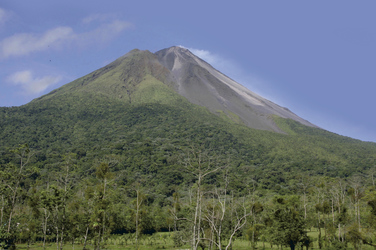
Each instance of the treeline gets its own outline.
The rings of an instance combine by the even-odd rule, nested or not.
[[[258,241],[271,246],[287,246],[293,249],[305,246],[308,250],[314,243],[321,249],[345,249],[350,246],[358,250],[365,244],[376,247],[375,241],[376,225],[376,171],[371,167],[367,173],[341,178],[336,178],[325,176],[311,176],[307,173],[300,173],[280,187],[280,192],[264,188],[265,183],[259,183],[257,175],[257,167],[238,166],[239,172],[235,172],[231,162],[209,152],[196,149],[190,149],[181,154],[176,161],[175,183],[165,186],[161,179],[155,182],[152,168],[148,172],[142,168],[142,163],[132,168],[122,168],[123,161],[115,154],[107,156],[93,163],[93,167],[82,169],[77,153],[67,154],[49,170],[38,167],[36,155],[26,144],[11,150],[2,161],[0,172],[0,243],[2,248],[21,243],[43,242],[43,246],[54,241],[58,249],[62,249],[68,244],[81,243],[85,248],[90,245],[97,249],[104,248],[109,237],[116,234],[128,234],[133,236],[133,244],[138,245],[143,235],[164,231],[174,232],[173,237],[176,247],[188,244],[194,249],[229,249],[236,238],[248,239],[253,249]],[[306,234],[312,230],[318,230],[318,237],[310,237]],[[240,175],[248,176],[242,179]]]

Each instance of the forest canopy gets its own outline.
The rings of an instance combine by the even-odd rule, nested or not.
[[[231,246],[235,238],[244,237],[254,244],[262,239],[273,245],[294,246],[308,246],[315,241],[321,248],[351,244],[355,247],[374,242],[375,192],[374,172],[376,153],[376,144],[363,142],[331,133],[317,128],[307,127],[291,120],[271,117],[286,134],[252,129],[217,116],[200,107],[184,102],[175,106],[160,103],[130,104],[97,95],[62,95],[51,101],[42,101],[19,107],[0,108],[0,193],[1,215],[0,240],[4,246],[22,242],[54,242],[62,248],[67,242],[78,241],[102,249],[112,234],[133,234],[135,244],[139,244],[141,236],[163,231],[173,232],[176,246],[187,244],[196,249],[204,246],[221,249]],[[321,232],[316,239],[308,238],[307,233],[312,227]]]

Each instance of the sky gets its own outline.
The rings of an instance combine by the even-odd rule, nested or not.
[[[219,70],[261,96],[289,109],[301,117],[322,128],[338,134],[366,141],[376,142],[376,33],[376,1],[324,0],[307,1],[295,0],[273,1],[250,0],[244,1],[198,1],[142,0],[134,1],[112,0],[105,1],[89,0],[44,1],[2,0],[0,4],[0,106],[19,106],[110,63],[117,58],[136,48],[153,52],[176,45],[184,46]]]

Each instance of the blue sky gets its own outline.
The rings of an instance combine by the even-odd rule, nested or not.
[[[20,106],[56,88],[103,66],[135,48],[153,52],[175,45],[181,45],[190,49],[221,71],[255,92],[291,110],[298,115],[323,128],[339,134],[367,141],[376,141],[376,118],[374,110],[376,106],[376,0],[350,1],[346,0],[316,1],[287,0],[281,1],[262,1],[258,0],[240,1],[124,1],[120,0],[98,1],[1,0],[0,7],[0,106]]]

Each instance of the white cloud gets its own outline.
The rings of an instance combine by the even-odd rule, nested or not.
[[[9,12],[8,12],[5,10],[1,8],[0,9],[0,26],[4,24],[8,19],[10,15]]]
[[[72,44],[83,47],[93,43],[102,43],[110,40],[123,31],[131,26],[130,23],[118,20],[115,20],[109,23],[105,23],[93,30],[81,33],[75,33],[71,27],[63,26],[52,29],[47,31],[42,34],[26,33],[15,34],[0,41],[0,58],[5,59],[14,56],[24,56],[36,52],[44,51],[53,48],[60,48]]]
[[[10,37],[6,38],[0,42],[0,58],[7,58],[13,56],[18,56],[27,55],[33,52],[36,52],[46,50],[51,46],[57,46],[62,44],[71,40],[74,36],[73,30],[69,27],[59,27],[46,31],[43,35],[39,35],[28,33],[16,34]]]
[[[133,25],[128,22],[118,20],[114,20],[114,21],[100,25],[99,27],[91,31],[85,33],[77,34],[75,37],[75,41],[78,45],[83,46],[85,46],[91,43],[101,43],[106,42],[112,39],[126,29],[131,27]]]
[[[245,82],[244,79],[248,79],[250,78],[249,74],[244,74],[244,73],[239,65],[233,61],[229,59],[227,59],[217,54],[215,54],[207,50],[198,49],[192,48],[187,48],[183,46],[180,45],[180,47],[185,48],[192,52],[193,54],[202,59],[211,65],[216,69],[237,81],[242,84],[246,83]],[[250,77],[254,80],[256,78],[252,77]]]
[[[218,67],[219,65],[217,64],[222,64],[227,60],[225,60],[219,56],[212,53],[210,51],[198,49],[192,48],[188,48],[181,45],[178,46],[187,49],[193,53],[193,54],[202,59],[210,64],[214,67]]]
[[[268,81],[249,71],[245,72],[239,64],[230,59],[227,59],[222,56],[213,53],[207,50],[197,49],[193,48],[189,48],[179,45],[180,47],[185,48],[192,52],[195,55],[199,57],[211,65],[216,69],[225,74],[229,77],[241,84],[253,92],[254,92],[271,101],[283,106],[286,106],[286,101],[282,98],[269,87],[270,85]]]
[[[20,71],[15,73],[11,75],[7,78],[8,82],[14,85],[21,86],[25,94],[29,95],[38,94],[42,92],[48,88],[48,87],[53,85],[59,82],[62,78],[61,76],[55,76],[33,77],[33,74],[31,70],[23,70],[25,71]]]
[[[193,48],[188,48],[192,53],[204,60],[210,64],[214,65],[219,64],[224,62],[224,60],[219,57],[220,56],[215,55],[210,52],[206,50],[195,49]]]
[[[226,74],[231,77],[235,77],[236,78],[243,74],[242,73],[239,66],[234,62],[228,59],[226,59],[219,55],[213,53],[207,50],[204,50],[192,48],[187,48],[183,46],[179,46],[185,48],[192,52],[192,53],[205,61],[221,72]]]

